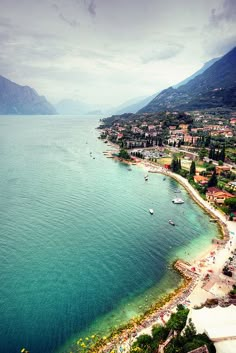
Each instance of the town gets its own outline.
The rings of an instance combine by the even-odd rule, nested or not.
[[[100,127],[101,131],[100,137],[106,143],[110,142],[118,145],[121,151],[126,151],[128,160],[130,158],[134,163],[138,163],[143,159],[151,162],[153,166],[158,165],[179,174],[187,179],[194,188],[198,190],[201,196],[216,207],[220,208],[232,220],[236,220],[236,207],[235,203],[236,185],[236,112],[228,110],[210,110],[208,111],[178,112],[147,113],[139,114],[131,114],[116,115],[102,120]]]

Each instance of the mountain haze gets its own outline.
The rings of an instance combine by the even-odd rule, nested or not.
[[[202,73],[191,80],[187,83],[175,89],[176,88],[171,87],[163,91],[159,94],[147,105],[138,112],[151,112],[169,110],[190,110],[221,107],[228,107],[232,108],[236,107],[236,48],[234,48]]]
[[[221,58],[213,58],[204,64],[200,69],[190,76],[179,83],[173,86],[173,88],[178,88],[183,85],[188,83],[188,82],[204,72],[216,62]]]
[[[9,115],[7,114],[18,115],[22,114],[31,115],[36,115],[34,114],[45,115],[56,114],[55,108],[47,101],[45,97],[39,96],[35,90],[27,86],[22,86],[15,83],[9,80],[2,76],[0,76],[0,114]]]
[[[128,101],[122,104],[120,107],[116,108],[117,109],[114,114],[133,113],[135,113],[150,103],[159,93],[159,92],[152,95],[142,99],[140,98],[132,102],[133,101]],[[179,83],[173,86],[173,88],[177,88],[189,82],[189,81],[205,71],[205,70],[211,66],[217,61],[220,59],[218,58],[214,58],[207,62],[197,71],[192,75],[188,77]],[[113,111],[109,111],[109,113],[113,113]]]

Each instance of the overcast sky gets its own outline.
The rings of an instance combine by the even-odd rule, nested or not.
[[[53,103],[64,98],[78,99],[88,103],[116,105],[134,97],[147,96],[178,82],[190,75],[210,59],[222,55],[235,46],[236,40],[236,0],[230,0],[36,0],[0,0],[0,74],[20,84],[34,87],[40,95],[44,95]]]

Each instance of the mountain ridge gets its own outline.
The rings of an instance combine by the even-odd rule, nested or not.
[[[42,115],[46,115],[57,114],[55,109],[47,100],[44,96],[39,96],[35,89],[28,86],[23,86],[16,83],[0,75],[0,115],[19,115],[23,114],[28,115],[35,115],[39,114]]]
[[[236,47],[214,63],[202,73],[195,77],[185,84],[177,88],[169,87],[161,92],[147,105],[140,110],[139,113],[150,112],[165,110],[190,110],[220,107],[236,107]]]

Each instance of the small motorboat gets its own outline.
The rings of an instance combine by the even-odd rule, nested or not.
[[[153,215],[154,214],[154,210],[153,209],[149,209],[150,214]]]
[[[166,179],[166,177],[164,177],[163,180],[164,182]]]
[[[144,181],[148,181],[148,175],[145,175],[144,179],[146,180]]]
[[[169,220],[169,224],[172,224],[170,225],[175,226],[175,223],[171,220]]]
[[[176,189],[174,192],[177,193],[181,193],[181,190]]]
[[[172,203],[177,204],[182,204],[185,202],[180,198],[176,198],[172,200]]]

